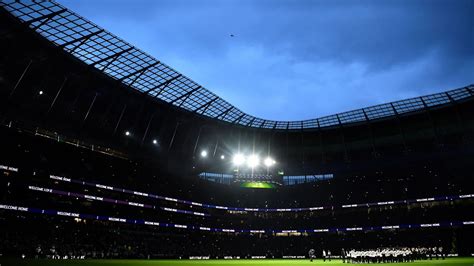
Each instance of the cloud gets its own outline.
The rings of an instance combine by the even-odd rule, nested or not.
[[[244,1],[188,1],[184,0],[172,1],[106,1],[88,2],[63,0],[62,3],[166,63],[220,96],[245,112],[263,118],[279,120],[294,120],[307,119],[377,104],[451,89],[473,83],[472,76],[474,72],[474,6],[472,1],[329,1]]]

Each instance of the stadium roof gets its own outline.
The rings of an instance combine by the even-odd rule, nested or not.
[[[410,112],[423,110],[431,107],[445,105],[464,98],[472,97],[474,94],[472,86],[435,94],[388,103],[318,118],[298,121],[277,121],[261,119],[245,113],[218,96],[177,71],[158,60],[68,9],[53,1],[24,1],[2,0],[0,5],[28,26],[60,48],[94,68],[130,87],[142,93],[195,113],[234,124],[256,128],[279,129],[287,130],[321,128],[391,117]]]

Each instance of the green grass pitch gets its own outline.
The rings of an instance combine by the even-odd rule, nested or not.
[[[407,266],[411,265],[420,266],[474,266],[474,258],[470,257],[468,258],[451,258],[444,260],[433,260],[419,261],[411,263],[396,263],[374,264],[344,264],[339,260],[334,260],[330,262],[324,262],[321,260],[316,260],[312,262],[308,260],[13,260],[0,260],[0,266],[19,265],[46,266],[76,266],[80,265],[89,266],[176,266],[201,266],[210,265],[214,266],[218,265],[239,266],[252,266],[265,265],[288,266],[303,266],[307,265],[322,266],[348,266],[353,265],[357,266],[366,265],[397,266]]]

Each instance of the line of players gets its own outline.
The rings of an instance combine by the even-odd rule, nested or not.
[[[446,255],[443,251],[443,247],[436,247],[428,248],[424,247],[416,248],[409,248],[405,247],[403,248],[382,248],[370,250],[357,250],[353,249],[349,251],[342,249],[340,258],[341,257],[343,263],[387,263],[408,262],[412,262],[416,260],[437,259],[445,259]],[[330,250],[322,250],[322,257],[323,261],[331,261],[332,256]],[[308,253],[311,263],[316,257],[314,249],[310,249]]]
[[[323,250],[322,253],[322,257],[325,262],[327,258],[330,262],[332,257],[331,252],[330,250]],[[312,259],[316,259],[316,253],[314,249],[310,249],[308,253],[308,256],[311,262],[314,260]],[[344,252],[344,249],[341,251]]]

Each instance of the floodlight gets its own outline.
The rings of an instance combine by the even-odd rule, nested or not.
[[[241,165],[245,162],[245,158],[244,155],[240,154],[236,154],[236,156],[235,154],[232,160],[233,164],[237,165],[235,166],[239,166]]]
[[[222,161],[223,160],[225,159],[225,155],[221,155],[220,157]]]
[[[156,139],[153,139],[152,143],[156,145],[158,142]]]
[[[270,167],[274,165],[276,163],[275,160],[274,161],[271,157],[267,157],[264,161],[264,163],[266,167]]]
[[[126,131],[125,134],[126,136],[130,136],[132,134],[128,131]]]
[[[208,153],[206,150],[202,150],[204,151],[201,151],[201,157],[207,157]]]
[[[43,95],[43,91],[41,89],[39,92],[39,95]]]
[[[247,164],[250,168],[254,168],[258,166],[260,162],[260,157],[259,159],[258,155],[250,155],[247,159]]]

